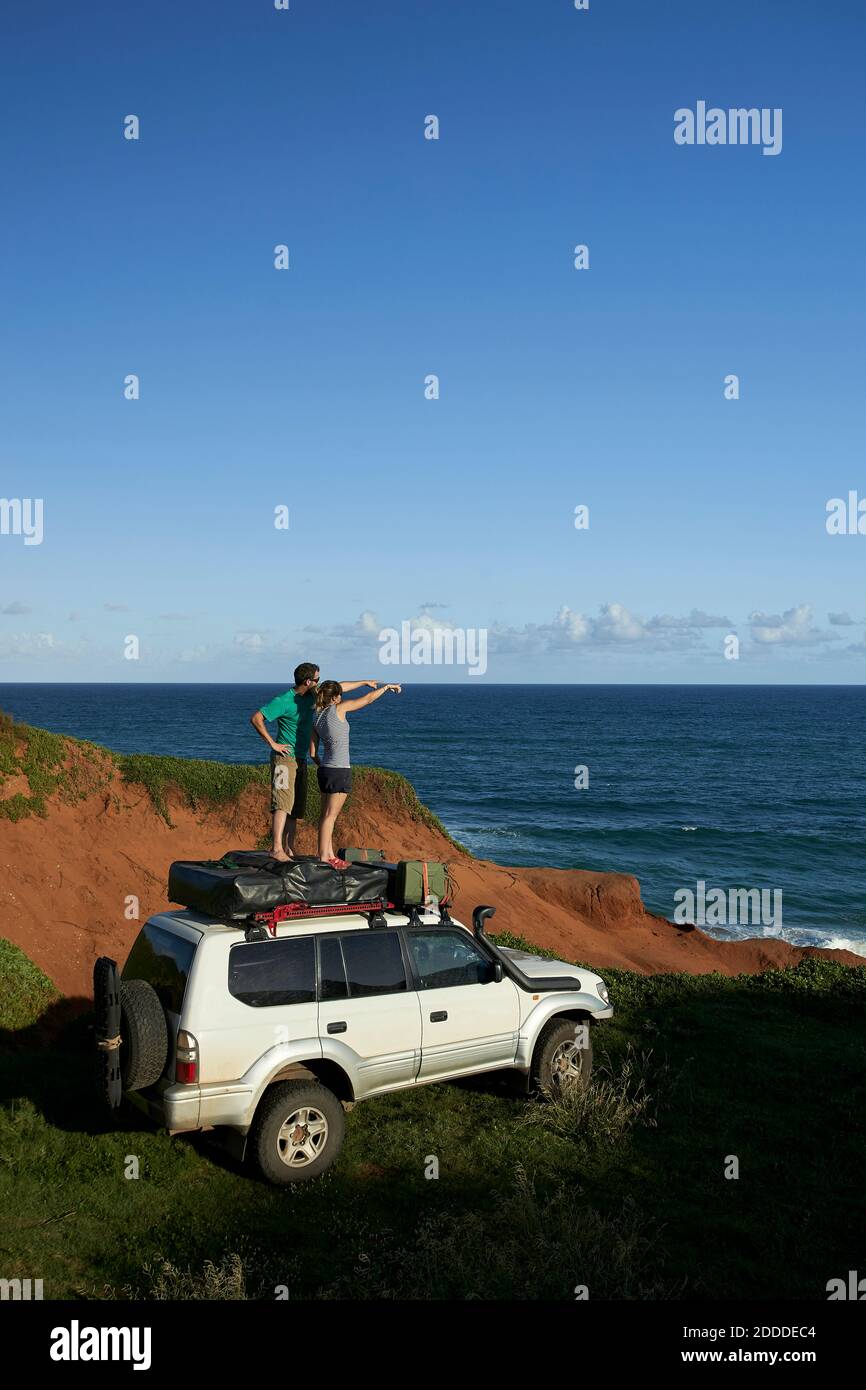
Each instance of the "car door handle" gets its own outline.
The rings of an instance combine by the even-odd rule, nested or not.
[[[339,1021],[337,1022],[332,1022],[327,1024],[327,1031],[329,1034],[344,1033],[347,1029],[347,1023],[344,1021]]]
[[[430,1017],[431,1022],[446,1021],[448,1016],[447,1011],[441,1011],[431,1012]]]

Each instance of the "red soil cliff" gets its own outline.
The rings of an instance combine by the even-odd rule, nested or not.
[[[107,753],[84,760],[70,741],[68,758],[80,770],[76,802],[55,793],[46,798],[46,817],[0,818],[0,934],[15,943],[69,996],[89,996],[95,957],[107,953],[122,964],[143,919],[166,906],[166,876],[172,859],[218,857],[228,849],[255,846],[268,825],[268,796],[263,786],[249,786],[233,803],[194,811],[179,792],[168,795],[169,826],[144,787],[124,781]],[[693,928],[680,928],[644,910],[637,880],[629,875],[576,870],[503,867],[459,852],[441,831],[414,817],[410,800],[377,795],[377,778],[371,775],[363,779],[340,823],[339,842],[382,847],[390,858],[413,857],[449,860],[457,887],[455,915],[468,923],[473,906],[486,902],[498,908],[492,930],[508,930],[571,959],[651,973],[663,971],[742,973],[795,964],[806,955],[816,955],[859,966],[864,961],[848,952],[804,950],[774,939],[721,944]],[[7,776],[0,785],[0,802],[28,789],[25,777]],[[303,828],[299,851],[314,851],[313,828]],[[129,915],[131,898],[138,898],[138,918]]]

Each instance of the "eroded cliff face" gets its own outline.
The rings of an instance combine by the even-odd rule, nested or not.
[[[63,766],[74,775],[75,796],[56,788],[44,798],[45,815],[27,814],[16,820],[0,816],[0,934],[15,943],[70,997],[90,996],[94,960],[103,953],[123,962],[142,921],[165,906],[168,866],[173,859],[217,858],[229,848],[254,847],[268,826],[268,791],[261,785],[250,785],[229,803],[194,810],[180,791],[167,791],[164,818],[146,787],[123,780],[114,758],[96,749],[83,757],[81,745],[69,740]],[[675,970],[735,974],[794,964],[807,955],[827,956],[852,966],[864,963],[850,952],[803,950],[774,939],[721,944],[696,929],[678,927],[644,910],[637,880],[629,875],[541,868],[511,868],[476,859],[455,847],[439,827],[420,818],[411,796],[394,795],[394,785],[370,772],[361,779],[340,825],[339,842],[381,847],[389,858],[422,858],[449,861],[456,888],[454,915],[468,924],[474,906],[487,902],[498,909],[491,930],[508,930],[569,959],[649,973]],[[27,778],[16,772],[0,782],[0,802],[27,791]],[[298,850],[315,852],[315,826],[307,825],[300,832]]]

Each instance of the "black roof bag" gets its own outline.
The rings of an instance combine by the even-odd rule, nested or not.
[[[321,907],[373,902],[388,899],[388,872],[382,865],[357,863],[342,871],[311,856],[284,863],[273,860],[267,852],[233,851],[218,861],[175,861],[169,869],[168,896],[171,901],[222,920],[239,921],[258,913],[268,913],[278,907],[298,903]]]

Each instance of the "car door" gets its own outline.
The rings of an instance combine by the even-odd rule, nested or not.
[[[319,960],[319,1028],[324,1055],[347,1064],[353,1069],[357,1096],[367,1095],[411,1084],[416,1080],[421,1054],[421,1016],[418,996],[411,983],[398,930],[369,929],[342,934],[323,934],[318,938]]]
[[[467,933],[459,928],[406,929],[405,939],[421,1006],[422,1050],[419,1081],[510,1065],[515,1059],[519,1026],[519,1009],[516,986],[506,977],[498,981],[494,977],[494,965]]]

